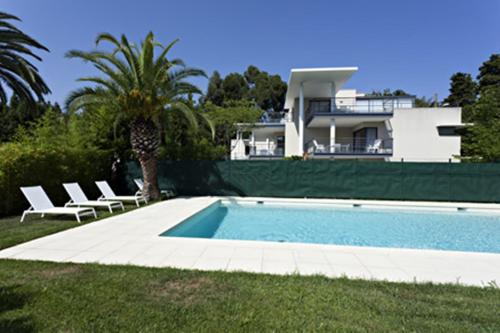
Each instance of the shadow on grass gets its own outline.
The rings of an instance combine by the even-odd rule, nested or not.
[[[29,332],[34,332],[34,325],[31,317],[26,315],[20,316],[8,316],[7,312],[23,308],[23,306],[27,303],[31,296],[26,293],[17,291],[18,286],[0,286],[0,332],[7,333],[14,332],[18,333]]]

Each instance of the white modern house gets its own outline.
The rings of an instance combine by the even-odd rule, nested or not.
[[[354,89],[341,89],[356,71],[358,67],[346,67],[342,68],[320,68],[292,69],[289,79],[284,111],[277,117],[265,117],[257,124],[238,124],[239,130],[231,145],[231,159],[267,159],[306,155],[310,158],[347,159],[374,159],[390,161],[457,161],[456,157],[460,155],[461,137],[455,130],[463,126],[461,119],[461,108],[445,107],[419,108],[415,106],[415,96],[369,96],[358,92]]]

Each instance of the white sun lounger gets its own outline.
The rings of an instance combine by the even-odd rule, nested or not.
[[[27,214],[40,214],[43,218],[46,214],[59,215],[71,215],[75,216],[78,222],[81,223],[80,217],[88,215],[92,215],[97,219],[97,215],[94,208],[60,207],[55,207],[41,186],[34,186],[30,187],[22,187],[20,188],[22,192],[28,201],[32,205],[29,209],[23,212],[20,222],[23,222]]]
[[[137,186],[140,189],[136,192],[136,196],[138,194],[143,194],[144,183],[142,179],[138,178],[135,178],[134,181]],[[175,197],[175,195],[174,191],[170,190],[160,190],[161,194],[164,194],[167,198],[174,197]]]
[[[81,188],[78,183],[74,182],[75,183],[64,183],[63,185],[71,200],[67,203],[66,203],[65,207],[71,206],[82,207],[106,207],[110,212],[114,212],[112,211],[113,206],[120,208],[120,206],[123,211],[124,209],[123,203],[120,201],[105,201],[89,200]]]
[[[97,181],[95,182],[100,191],[101,191],[102,195],[98,200],[101,201],[129,201],[135,202],[138,207],[140,206],[141,201],[147,204],[147,200],[141,195],[135,194],[137,195],[131,196],[116,196],[115,194],[109,185],[106,181]]]

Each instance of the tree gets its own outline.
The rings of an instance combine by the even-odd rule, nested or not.
[[[32,58],[41,61],[40,57],[34,53],[31,49],[35,49],[48,51],[47,48],[14,26],[8,21],[21,21],[18,17],[8,14],[4,12],[0,12],[0,100],[1,104],[7,104],[8,100],[7,93],[5,89],[7,86],[16,96],[34,106],[36,100],[43,101],[43,95],[50,93],[50,90],[40,75],[37,68],[26,58]]]
[[[214,72],[210,78],[207,93],[205,100],[219,106],[223,106],[230,101],[253,101],[257,106],[266,111],[283,111],[287,85],[279,75],[269,75],[267,72],[259,70],[256,66],[250,65],[242,75],[238,73],[230,73],[222,80],[218,72]]]
[[[50,102],[38,102],[34,104],[30,104],[28,101],[20,100],[17,95],[12,95],[8,104],[4,104],[0,106],[0,142],[5,142],[10,141],[20,126],[29,128],[35,120],[41,117],[47,110],[52,108],[59,112],[62,112],[59,106],[56,102],[53,106]]]
[[[229,152],[230,142],[232,138],[236,135],[237,123],[245,123],[252,124],[258,121],[258,119],[262,116],[263,112],[262,110],[256,107],[247,101],[234,101],[226,103],[225,107],[221,107],[208,103],[204,106],[209,117],[215,128],[215,144],[225,146],[228,153]]]
[[[476,101],[477,95],[477,85],[470,74],[458,72],[452,75],[450,79],[450,95],[442,102],[450,104],[448,106],[459,107],[463,107],[471,105]]]
[[[247,95],[249,88],[247,83],[245,79],[241,74],[235,73],[231,73],[225,77],[223,81],[222,86],[224,93],[224,101],[238,100],[242,100],[247,99],[248,95]]]
[[[224,91],[222,85],[223,81],[221,78],[220,74],[216,71],[215,70],[209,80],[207,91],[207,93],[205,97],[206,100],[211,102],[216,105],[221,106],[223,105],[224,99]]]
[[[479,69],[479,73],[477,77],[478,83],[479,92],[482,93],[482,91],[488,87],[495,86],[497,87],[500,86],[500,54],[492,54],[489,59],[490,60],[485,61]]]
[[[132,149],[140,163],[143,174],[145,195],[153,199],[158,199],[160,195],[158,184],[157,163],[160,141],[161,124],[166,118],[166,113],[176,110],[183,113],[195,127],[197,122],[192,110],[185,101],[184,96],[188,94],[198,94],[202,93],[197,87],[185,81],[192,76],[206,76],[202,70],[185,67],[183,61],[179,59],[167,59],[168,53],[178,40],[164,46],[155,40],[154,35],[150,32],[142,42],[140,47],[130,44],[126,36],[122,35],[120,40],[107,33],[99,34],[95,42],[98,47],[102,42],[109,42],[115,50],[109,51],[94,51],[88,52],[73,50],[68,52],[67,56],[71,58],[78,58],[91,63],[104,75],[79,78],[79,81],[90,82],[95,86],[81,88],[71,93],[66,102],[66,106],[70,111],[79,110],[89,107],[104,107],[108,112],[113,112],[115,120],[125,119],[130,129],[130,141]],[[156,47],[161,49],[160,54],[155,58]]]
[[[482,90],[479,100],[473,106],[472,120],[474,124],[466,131],[462,146],[463,150],[463,155],[472,159],[487,162],[496,162],[500,161],[500,142],[498,139],[498,133],[500,133],[500,87],[491,86]]]

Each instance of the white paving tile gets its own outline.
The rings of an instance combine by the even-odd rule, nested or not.
[[[200,257],[194,264],[192,267],[193,269],[206,270],[226,270],[229,262],[231,260],[228,258],[208,258]]]
[[[297,270],[299,274],[304,275],[323,275],[329,277],[333,277],[338,276],[332,266],[328,264],[313,263],[305,262],[297,262]]]
[[[180,198],[148,206],[126,213],[44,237],[0,251],[0,258],[6,258],[86,263],[95,262],[103,264],[128,264],[157,267],[173,267],[189,269],[238,271],[278,274],[291,274],[337,276],[394,281],[450,283],[484,286],[493,281],[500,285],[500,254],[425,250],[399,249],[311,244],[170,237],[159,237],[162,233],[198,211],[216,202],[220,198],[201,197],[197,198]],[[285,199],[298,203],[322,203],[346,205],[362,201],[348,200]],[[450,209],[455,203],[416,203],[416,205]],[[475,209],[494,209],[500,212],[500,205],[469,204]],[[375,206],[388,203],[381,201],[363,201],[362,204]],[[391,202],[395,209],[400,206],[407,206],[412,203]],[[263,200],[281,202],[285,200],[276,198]],[[238,200],[251,201],[257,198],[245,198]]]
[[[263,254],[263,249],[261,248],[240,247],[236,247],[232,255],[232,258],[239,259],[253,259],[262,260]]]
[[[298,269],[296,264],[294,261],[282,260],[268,260],[264,259],[262,263],[262,272],[264,273],[275,274],[289,274],[298,273]]]
[[[258,273],[262,272],[262,260],[256,259],[244,259],[232,258],[229,262],[227,268],[228,271],[242,271]]]

